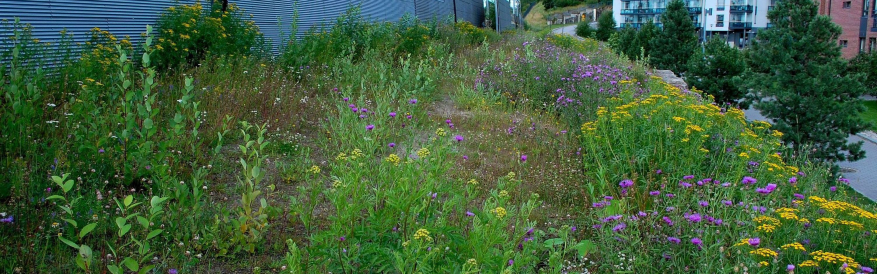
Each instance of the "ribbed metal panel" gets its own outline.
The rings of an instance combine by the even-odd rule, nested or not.
[[[145,33],[147,23],[154,25],[161,11],[177,3],[190,4],[196,0],[139,0],[135,1],[127,0],[37,0],[0,0],[0,20],[5,19],[12,21],[17,16],[22,23],[32,24],[34,38],[44,41],[55,41],[60,37],[59,32],[64,29],[74,36],[74,41],[80,43],[85,42],[88,38],[86,34],[93,28],[97,27],[110,32],[121,39],[129,35],[136,46],[140,41],[141,33]],[[11,35],[10,31],[6,29],[1,29],[0,36],[5,39]]]
[[[499,27],[500,31],[503,31],[513,29],[514,27],[512,20],[512,10],[510,4],[507,0],[496,0],[498,4],[497,6],[498,8],[497,15],[498,13],[498,19]]]
[[[295,0],[273,0],[269,1],[259,0],[233,0],[229,2],[236,5],[240,8],[247,19],[252,20],[259,28],[266,40],[270,43],[273,51],[277,52],[279,44],[281,43],[281,29],[283,33],[283,39],[288,39],[291,34],[291,28],[292,18],[296,5]]]
[[[424,21],[439,20],[444,20],[450,17],[453,21],[454,9],[454,0],[414,0],[415,9],[415,13],[418,18]]]
[[[484,2],[481,0],[450,0],[452,1],[456,1],[457,15],[458,21],[467,21],[473,24],[473,25],[481,27],[483,25],[485,13],[484,6]]]

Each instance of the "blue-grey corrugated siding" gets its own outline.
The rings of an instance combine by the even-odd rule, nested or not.
[[[375,21],[398,21],[404,14],[422,15],[421,20],[430,20],[434,18],[453,17],[453,1],[457,2],[458,19],[469,21],[480,27],[484,12],[481,0],[236,0],[231,0],[247,15],[252,15],[252,19],[264,34],[265,38],[275,46],[281,42],[281,32],[286,36],[290,35],[293,14],[297,9],[299,14],[297,37],[301,38],[308,30],[331,26],[336,18],[352,7],[360,7],[363,17]],[[121,38],[129,35],[136,46],[140,41],[141,33],[145,32],[145,25],[149,24],[154,25],[159,15],[164,9],[179,4],[192,4],[197,0],[4,0],[0,0],[0,19],[13,20],[16,16],[24,23],[32,24],[34,37],[43,41],[57,40],[61,30],[66,28],[74,37],[75,42],[84,42],[88,31],[95,27],[108,31]],[[0,38],[5,39],[13,34],[4,29],[0,29]],[[212,1],[204,0],[205,9]]]
[[[500,31],[503,31],[513,29],[514,27],[512,23],[512,10],[510,4],[507,0],[496,0],[498,4],[498,9],[497,13],[499,18],[498,17],[499,27]]]

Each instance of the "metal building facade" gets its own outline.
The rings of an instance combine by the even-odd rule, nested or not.
[[[475,26],[480,26],[484,18],[483,0],[231,0],[230,2],[240,7],[245,15],[253,15],[250,19],[254,21],[269,42],[276,46],[281,40],[281,33],[288,37],[291,33],[291,26],[294,13],[298,11],[299,16],[296,37],[301,37],[311,28],[331,27],[337,17],[343,14],[352,7],[359,7],[363,18],[374,21],[396,21],[406,14],[412,14],[424,20],[445,17],[453,18],[456,4],[458,19],[472,22]],[[64,29],[74,36],[75,42],[84,42],[88,31],[95,27],[105,30],[120,38],[130,36],[136,46],[147,24],[155,25],[159,15],[169,7],[181,4],[194,4],[196,0],[0,0],[0,19],[12,20],[17,17],[24,23],[32,25],[34,38],[44,41],[53,41],[60,37],[59,32]],[[8,29],[0,27],[0,36],[4,39],[12,35]],[[208,9],[212,0],[202,0],[203,5]]]
[[[496,0],[498,4],[497,3],[498,24],[499,22],[498,29],[502,31],[514,29],[513,20],[512,10],[510,4],[508,0]]]

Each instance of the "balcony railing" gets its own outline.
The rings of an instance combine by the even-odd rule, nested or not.
[[[701,7],[693,7],[689,6],[687,8],[690,14],[691,13],[697,14],[701,13],[702,9]]]
[[[648,23],[638,22],[624,22],[626,23],[622,23],[621,26],[622,28],[627,27],[637,28],[638,29],[642,27]],[[660,28],[663,27],[662,23],[654,23],[656,26]]]
[[[751,29],[752,27],[752,22],[730,22],[729,29]]]
[[[754,9],[752,5],[731,5],[730,8],[730,12],[735,13],[740,12],[751,13],[755,10]]]
[[[717,22],[715,25],[715,27],[724,27],[725,25],[725,23],[723,22]]]
[[[620,14],[624,15],[641,14],[655,14],[662,13],[667,9],[663,8],[644,8],[640,9],[622,9],[620,13]]]

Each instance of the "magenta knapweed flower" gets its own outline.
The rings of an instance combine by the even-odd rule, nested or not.
[[[644,218],[648,216],[648,214],[642,211],[640,211],[636,214],[640,217]]]
[[[511,266],[512,266],[514,262],[511,258],[508,262],[508,265]]]
[[[459,142],[463,141],[464,137],[463,139],[463,136],[459,135],[456,135],[455,138],[456,141]]]
[[[656,191],[658,190],[654,191],[650,191],[649,194],[651,196],[655,196],[660,195],[660,191]]]
[[[397,115],[397,113],[395,112],[391,112],[390,111],[389,116],[395,118]]]
[[[521,155],[520,160],[522,162],[526,162],[527,160],[527,155]]]
[[[766,188],[756,188],[755,192],[762,194],[768,194],[772,192],[772,191]]]
[[[592,207],[597,208],[602,208],[606,206],[608,204],[604,202],[598,202],[596,203],[592,203]]]
[[[14,220],[13,216],[10,215],[9,217],[0,219],[0,223],[13,223],[14,221]]]
[[[576,232],[577,231],[577,227],[575,226],[573,226],[569,229],[571,229],[571,232]]]
[[[671,193],[667,193],[665,196],[668,198],[672,198],[676,196],[675,195]]]
[[[613,216],[609,216],[603,219],[602,218],[602,222],[608,222],[618,220],[623,218],[623,215],[611,215]]]
[[[170,274],[178,274],[178,270],[176,269],[169,269],[168,272]]]
[[[794,270],[795,268],[796,267],[792,264],[791,264],[787,265],[787,266],[786,270],[790,272]]]
[[[604,200],[609,201],[613,200],[615,198],[612,196],[604,196]]]
[[[354,107],[350,109],[353,110],[351,111],[355,113],[358,112],[358,108]]]
[[[407,120],[408,119],[412,119],[414,117],[411,115],[406,115]],[[404,123],[403,126],[404,128]]]
[[[370,124],[366,126],[366,130],[370,130],[369,131],[374,129],[375,126],[372,124]]]
[[[342,235],[339,239],[339,241],[343,242],[344,241],[347,239],[343,236]]]
[[[355,108],[356,107],[355,104],[349,104],[348,107],[351,108]]]
[[[759,246],[760,244],[760,238],[756,238],[758,237],[754,238],[750,238],[748,241],[748,244],[752,246]]]
[[[872,268],[864,266],[860,266],[860,269],[862,273],[872,273],[875,271]]]
[[[679,184],[681,186],[684,188],[688,188],[692,187],[692,184],[682,181],[680,181]]]
[[[685,175],[683,178],[683,180],[690,180],[695,178],[695,176],[693,175]]]
[[[626,224],[622,222],[622,223],[617,224],[612,230],[617,233],[622,231],[626,228]]]
[[[409,102],[409,104],[415,104],[417,103],[417,99],[411,99],[407,102]]]
[[[396,144],[391,142],[392,143],[390,143],[387,145],[391,148],[393,148],[397,145]]]
[[[788,179],[788,182],[791,184],[796,184],[797,182],[797,177],[792,177]]]
[[[726,206],[732,206],[733,204],[733,202],[729,200],[722,200],[722,203]]]
[[[833,186],[828,189],[832,192],[836,192],[837,191],[837,187],[835,186]]]
[[[103,148],[99,149],[98,153],[99,152],[100,153],[104,153],[105,151]]]
[[[628,179],[624,179],[626,180],[622,180],[619,184],[620,187],[625,188],[631,187],[633,185],[633,181]]]
[[[747,176],[743,178],[741,183],[745,185],[752,184],[756,183],[757,181],[756,179],[748,176]]]
[[[661,218],[663,219],[662,220],[666,223],[667,223],[668,226],[673,226],[674,222],[669,217],[665,216]]]
[[[722,183],[721,186],[724,187],[729,187],[730,185],[730,183],[729,183],[725,182],[727,183]]]
[[[687,214],[684,216],[689,222],[693,223],[697,223],[701,221],[702,220],[702,216],[700,214],[694,213],[696,214]]]
[[[445,123],[449,125],[453,123],[452,122],[450,119],[446,119]]]
[[[344,97],[343,100],[344,102],[348,102],[349,100],[349,98],[348,97]]]
[[[659,170],[656,170],[656,174],[662,174],[662,170],[661,169],[657,169]]]
[[[681,243],[681,239],[674,237],[667,237],[668,242],[675,244],[679,244]]]
[[[850,180],[849,182],[849,179],[845,178],[839,178],[838,181],[839,182],[847,184],[849,184]]]
[[[475,214],[469,211],[467,211],[466,214],[467,216],[471,216],[470,217],[475,215]]]
[[[710,205],[709,204],[707,201],[699,201],[699,205],[702,207],[706,207]]]
[[[467,155],[464,155],[463,158],[464,160],[468,160],[469,159]]]
[[[796,192],[793,196],[797,199],[801,200],[805,199],[805,196],[801,194],[797,193]]]
[[[691,239],[691,243],[697,246],[701,246],[703,243],[701,239],[695,237]]]

